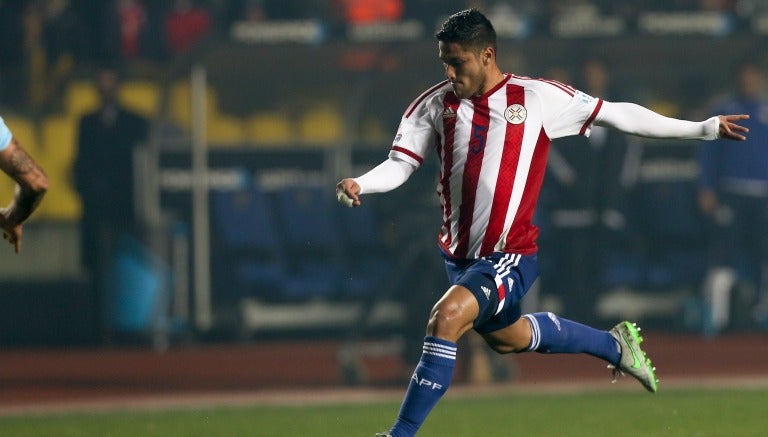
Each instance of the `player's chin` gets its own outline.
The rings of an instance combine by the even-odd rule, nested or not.
[[[453,91],[456,96],[461,99],[461,98],[465,98],[464,91],[465,89],[462,84],[458,83],[453,83],[452,86]]]
[[[467,99],[471,97],[476,94],[476,93],[469,90],[465,85],[461,84],[455,84],[453,88],[454,92],[455,95],[460,99]]]

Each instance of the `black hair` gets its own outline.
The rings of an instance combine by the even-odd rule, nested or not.
[[[458,43],[466,47],[473,47],[480,50],[490,46],[496,51],[497,43],[496,33],[491,23],[481,12],[473,8],[454,13],[443,24],[441,28],[435,35],[438,40],[447,43]]]

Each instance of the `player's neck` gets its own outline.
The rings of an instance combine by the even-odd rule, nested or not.
[[[484,85],[481,89],[479,94],[480,96],[484,95],[499,85],[502,81],[506,80],[506,76],[497,68],[489,72]]]

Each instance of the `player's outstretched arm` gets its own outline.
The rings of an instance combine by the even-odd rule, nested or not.
[[[21,245],[22,224],[38,206],[48,189],[49,182],[47,176],[41,167],[30,157],[14,137],[7,147],[0,152],[0,169],[13,179],[17,185],[13,201],[6,208],[0,208],[0,226],[3,230],[3,236],[9,243],[13,245],[16,253],[20,253]]]
[[[734,122],[750,119],[750,116],[746,114],[741,114],[737,115],[718,115],[719,123],[719,137],[721,138],[742,141],[746,140],[746,137],[740,133],[748,133],[749,129]]]
[[[736,115],[714,116],[704,121],[698,122],[677,119],[664,116],[642,106],[633,103],[605,101],[595,121],[597,125],[614,128],[629,134],[651,138],[688,139],[711,140],[722,138],[737,140],[745,139],[744,135],[748,130],[734,122],[748,118],[748,115]]]

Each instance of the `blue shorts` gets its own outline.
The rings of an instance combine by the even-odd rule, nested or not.
[[[496,252],[482,258],[466,260],[456,260],[445,257],[446,270],[451,284],[460,285],[470,290],[474,295],[478,302],[480,309],[479,315],[474,324],[474,328],[478,333],[485,334],[507,327],[521,317],[520,301],[539,275],[539,268],[536,254],[526,256],[515,254]]]

